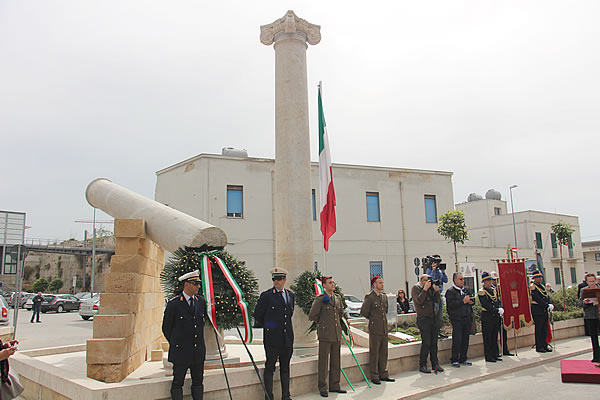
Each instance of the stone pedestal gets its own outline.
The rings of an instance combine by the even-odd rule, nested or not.
[[[311,191],[310,150],[306,60],[307,43],[314,45],[320,41],[320,27],[297,17],[292,11],[288,11],[284,17],[268,25],[261,26],[260,41],[267,46],[273,44],[275,51],[276,152],[274,176],[275,256],[276,266],[289,270],[288,282],[290,282],[305,270],[313,270],[312,214]],[[306,318],[294,318],[295,344],[300,345],[305,342],[313,342],[314,338],[307,337],[304,333],[306,329]]]
[[[153,350],[159,350],[164,339],[161,330],[161,325],[165,302],[160,283],[159,277],[164,265],[164,251],[155,243],[146,236],[144,219],[115,219],[115,254],[111,260],[110,270],[105,276],[105,293],[101,294],[99,314],[94,317],[93,326],[93,338],[87,341],[86,352],[87,376],[104,382],[120,382],[144,362],[151,359]]]

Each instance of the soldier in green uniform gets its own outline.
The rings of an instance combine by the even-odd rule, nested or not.
[[[374,384],[381,384],[382,381],[394,382],[396,379],[390,378],[387,370],[388,352],[388,338],[387,319],[388,301],[387,296],[383,291],[383,279],[379,276],[374,276],[371,280],[373,290],[365,297],[359,314],[369,320],[369,364],[371,380]]]
[[[478,295],[479,300],[482,307],[481,314],[482,332],[484,344],[484,354],[486,362],[492,362],[501,361],[502,357],[498,357],[499,352],[498,345],[498,337],[500,318],[504,312],[496,291],[492,284],[492,277],[487,271],[483,271],[482,278],[483,288],[479,290]]]
[[[547,334],[549,317],[547,313],[552,311],[554,307],[551,302],[550,298],[542,282],[543,276],[539,270],[533,272],[532,278],[534,282],[530,284],[531,304],[531,311],[535,327],[535,339],[536,351],[542,353],[551,352],[552,350],[547,343]]]
[[[308,316],[310,320],[316,322],[317,326],[317,333],[319,341],[318,366],[318,389],[322,397],[328,397],[328,392],[345,393],[347,391],[340,388],[340,356],[341,326],[340,320],[343,315],[343,305],[341,297],[334,293],[335,283],[332,277],[329,276],[321,278],[325,293],[316,297],[313,303]],[[329,376],[329,382],[326,381]]]

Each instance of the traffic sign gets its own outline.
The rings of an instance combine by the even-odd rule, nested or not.
[[[421,266],[420,265],[420,259],[417,257],[415,257],[414,260],[414,265],[417,267]]]
[[[414,269],[416,275],[419,276],[419,272],[420,272],[418,267],[415,267],[415,271]]]

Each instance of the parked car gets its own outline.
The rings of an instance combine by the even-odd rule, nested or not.
[[[22,309],[29,298],[34,296],[34,294],[33,293],[21,292],[20,295],[20,299],[18,303],[18,307]],[[8,304],[12,307],[10,308],[14,308],[16,293],[17,292],[13,292],[10,298]]]
[[[31,311],[33,306],[33,299],[37,294],[36,292],[33,296],[29,297],[25,304],[24,303],[24,308],[29,311]],[[53,296],[53,294],[46,294],[42,293],[42,296]]]
[[[87,300],[91,298],[91,293],[89,292],[80,292],[73,295],[78,298],[80,301]]]
[[[92,298],[81,302],[79,310],[79,314],[84,320],[88,320],[94,316],[99,313],[100,299],[100,294],[96,293]]]
[[[41,304],[41,312],[45,313],[49,311],[54,311],[58,313],[67,312],[79,309],[79,305],[80,301],[75,296],[66,294],[47,294],[43,296],[43,300]]]
[[[349,294],[344,294],[345,299],[346,303],[346,307],[345,311],[349,316],[350,317],[360,317],[360,310],[362,306],[363,301],[356,297],[356,296]]]
[[[0,325],[9,325],[8,310],[8,305],[4,297],[0,296]]]

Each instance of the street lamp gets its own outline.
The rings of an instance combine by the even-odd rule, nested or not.
[[[517,240],[516,227],[515,220],[514,207],[514,203],[512,193],[512,189],[518,187],[518,185],[513,185],[509,187],[511,201],[512,217],[513,221],[514,241],[514,247],[517,248]]]

